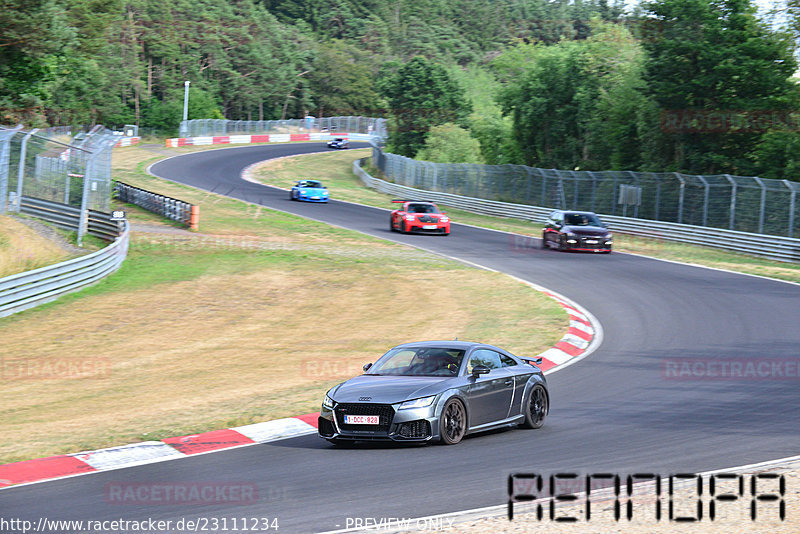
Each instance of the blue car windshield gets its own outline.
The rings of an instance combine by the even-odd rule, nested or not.
[[[300,183],[300,187],[317,188],[321,188],[323,187],[321,182],[317,181],[306,181]]]
[[[465,354],[464,350],[442,347],[413,347],[409,348],[393,348],[383,356],[368,370],[367,375],[421,376],[437,376],[446,377],[457,376]]]

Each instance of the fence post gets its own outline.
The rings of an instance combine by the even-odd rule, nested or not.
[[[702,226],[707,226],[707,220],[709,197],[709,189],[710,187],[706,179],[701,175],[697,175],[697,178],[703,182],[704,186],[704,202],[702,220]]]
[[[77,236],[77,242],[78,246],[82,246],[82,240],[88,226],[88,199],[90,192],[90,184],[91,180],[94,175],[95,153],[90,153],[87,158],[84,176],[83,191],[82,195],[81,208]]]
[[[685,186],[685,181],[679,173],[676,172],[674,173],[681,183],[680,186],[679,201],[677,222],[680,224],[682,223],[683,209],[684,204]]]
[[[21,125],[11,129],[7,129],[0,127],[0,214],[4,213],[8,195],[8,183],[10,163],[11,141],[15,134],[21,130]]]
[[[794,189],[789,181],[784,179],[782,180],[784,184],[790,191],[790,201],[788,229],[788,237],[793,237],[794,221],[795,210],[796,202],[796,190]]]
[[[759,214],[759,220],[758,233],[763,235],[764,231],[764,220],[765,212],[766,192],[766,188],[762,180],[758,177],[752,177],[758,183],[761,188],[761,199]]]
[[[731,186],[731,193],[729,221],[729,230],[734,230],[735,222],[736,200],[738,189],[737,183],[729,174],[725,174],[726,179],[730,182]]]
[[[25,165],[27,143],[31,136],[39,130],[34,128],[23,137],[21,144],[17,186],[16,195],[16,212],[19,213],[21,209],[23,184]]]

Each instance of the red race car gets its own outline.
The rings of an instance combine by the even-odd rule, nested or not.
[[[393,200],[392,203],[401,203],[402,207],[391,212],[390,225],[390,230],[406,233],[430,233],[442,235],[450,235],[450,219],[445,212],[440,211],[435,203],[427,201]]]

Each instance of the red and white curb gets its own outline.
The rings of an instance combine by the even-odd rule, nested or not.
[[[165,439],[161,441],[150,441],[115,447],[0,465],[0,488],[89,473],[116,469],[181,458],[196,454],[272,441],[316,432],[318,413],[276,420],[227,429]]]
[[[187,456],[288,438],[316,432],[318,412],[304,415],[208,432],[89,451],[0,465],[0,488],[83,474],[182,458]],[[540,354],[543,359],[541,367],[547,374],[576,361],[588,353],[589,348],[595,346],[599,324],[589,313],[567,298],[540,287],[528,283],[557,301],[565,308],[570,317],[570,325],[565,335],[555,346]]]
[[[565,335],[553,347],[538,355],[544,359],[540,367],[546,372],[552,369],[570,364],[588,355],[602,340],[602,331],[599,323],[589,312],[570,300],[563,296],[540,287],[533,286],[559,303],[566,311],[570,320],[569,327]]]
[[[199,136],[183,138],[174,138],[166,139],[166,147],[194,146],[224,144],[280,143],[307,141],[327,141],[334,138],[342,138],[357,141],[368,141],[372,139],[373,135],[360,133],[318,132],[313,133],[291,134],[234,135],[220,136]]]

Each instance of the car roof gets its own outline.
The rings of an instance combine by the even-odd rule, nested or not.
[[[478,346],[496,349],[502,352],[509,352],[485,343],[465,341],[449,340],[440,340],[438,341],[426,341],[410,342],[398,345],[392,348],[407,348],[436,347],[451,348],[465,350]]]
[[[567,210],[554,210],[561,212],[565,214],[577,214],[592,215],[596,215],[596,213],[591,211],[587,211]]]

